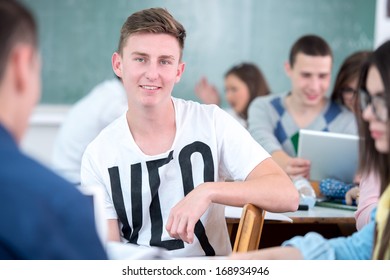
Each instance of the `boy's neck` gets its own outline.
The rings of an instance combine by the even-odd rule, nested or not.
[[[291,94],[286,97],[286,108],[294,120],[298,127],[304,128],[311,124],[321,113],[326,104],[326,99],[324,98],[317,104],[313,104],[311,107],[303,103],[300,99],[296,98]]]
[[[301,115],[310,114],[319,114],[323,109],[326,103],[326,99],[322,98],[317,104],[309,105],[305,104],[301,99],[297,98],[292,94],[291,94],[286,97],[286,106],[289,111],[298,114],[303,114]]]
[[[164,153],[170,149],[174,140],[176,133],[176,128],[175,111],[172,102],[170,105],[164,108],[151,108],[146,110],[142,110],[138,112],[134,111],[132,113],[130,108],[126,115],[128,125],[135,142],[144,153],[148,155],[154,155]]]

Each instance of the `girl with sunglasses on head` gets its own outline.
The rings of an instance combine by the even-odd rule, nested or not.
[[[348,237],[340,237],[327,240],[317,233],[311,232],[302,237],[295,237],[283,243],[281,247],[276,247],[245,253],[235,253],[230,257],[234,259],[372,259],[390,259],[390,138],[390,123],[389,119],[390,101],[390,41],[387,41],[376,50],[368,59],[362,68],[359,84],[361,89],[359,93],[359,101],[361,114],[358,114],[360,140],[360,169],[376,174],[380,180],[380,199],[377,208],[371,213],[372,221],[359,231]]]

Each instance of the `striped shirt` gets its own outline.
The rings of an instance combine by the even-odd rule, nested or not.
[[[259,143],[271,154],[278,150],[282,150],[294,158],[297,154],[297,150],[300,128],[296,123],[290,113],[286,110],[285,103],[285,99],[289,93],[277,94],[255,98],[249,107],[248,116],[248,129],[254,139]],[[311,123],[303,129],[350,134],[357,134],[357,127],[354,114],[344,107],[334,102],[328,100],[321,114]]]

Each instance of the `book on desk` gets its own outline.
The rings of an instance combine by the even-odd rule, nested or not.
[[[325,199],[321,200],[317,200],[316,204],[314,205],[321,207],[333,208],[338,209],[354,211],[358,210],[356,205],[347,205],[345,202],[345,200],[337,199]]]
[[[289,222],[291,223],[293,222],[292,219],[285,215],[280,213],[275,213],[266,211],[264,219],[266,220],[283,221]],[[238,218],[238,220],[241,216],[242,210],[243,208],[241,207],[225,206],[225,217],[228,218]]]

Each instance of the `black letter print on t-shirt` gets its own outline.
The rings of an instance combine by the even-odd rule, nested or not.
[[[131,190],[132,220],[133,230],[131,229],[125,208],[118,167],[116,166],[108,169],[110,177],[111,186],[114,205],[116,211],[119,219],[123,225],[122,232],[125,239],[129,241],[129,243],[137,244],[139,231],[142,226],[142,174],[141,163],[131,164]],[[159,168],[169,163],[173,157],[173,151],[171,151],[167,158],[160,159],[146,162],[149,176],[149,186],[151,190],[151,195],[152,199],[149,210],[151,221],[151,235],[150,246],[162,247],[171,250],[184,248],[184,244],[182,240],[171,239],[162,241],[161,239],[163,228],[163,222],[158,191],[160,184],[160,177],[158,171]]]
[[[210,182],[214,181],[214,169],[212,153],[210,147],[205,144],[198,141],[188,145],[182,149],[179,155],[179,162],[181,170],[184,191],[185,195],[186,195],[194,189],[193,172],[191,160],[191,156],[196,152],[198,152],[202,155],[204,164],[204,182]],[[195,226],[194,232],[200,242],[200,244],[206,255],[207,256],[214,256],[215,252],[208,240],[205,231],[204,226],[199,219]]]
[[[125,239],[132,243],[137,244],[138,234],[142,224],[142,192],[141,163],[131,165],[131,192],[133,231],[130,227],[125,209],[120,180],[119,171],[117,166],[108,169],[110,177],[113,200],[116,211],[119,219],[123,225],[122,231]],[[169,163],[173,157],[173,151],[171,151],[167,158],[160,159],[146,162],[148,170],[152,201],[149,209],[151,220],[151,236],[150,245],[153,246],[163,247],[169,250],[172,250],[184,248],[184,244],[182,240],[171,239],[162,241],[161,239],[163,228],[163,222],[158,192],[160,184],[159,168]],[[195,142],[188,145],[181,150],[179,156],[179,162],[181,170],[184,191],[185,195],[194,189],[193,174],[191,159],[192,154],[198,152],[202,155],[204,164],[204,182],[209,182],[213,181],[214,175],[214,168],[212,154],[210,148],[205,144],[201,142]],[[200,220],[196,223],[194,232],[200,242],[202,248],[207,256],[215,255],[215,252],[208,240],[203,225]]]
[[[163,221],[158,191],[160,186],[160,178],[159,174],[158,169],[164,165],[168,164],[173,158],[173,151],[171,151],[167,158],[156,160],[146,162],[148,170],[151,193],[152,200],[149,208],[151,221],[151,236],[150,245],[153,246],[162,247],[171,250],[179,249],[184,248],[184,244],[182,240],[173,239],[167,240],[162,241],[161,239],[163,228]]]

